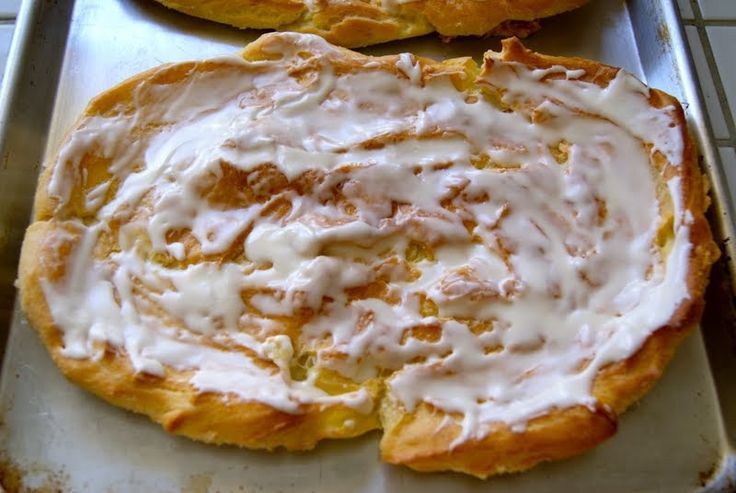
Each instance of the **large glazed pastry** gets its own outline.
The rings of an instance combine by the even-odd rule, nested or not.
[[[96,97],[43,171],[38,187],[35,215],[24,242],[19,275],[23,308],[66,377],[114,404],[150,416],[168,431],[205,441],[255,448],[310,449],[321,439],[352,437],[382,427],[382,459],[421,470],[456,470],[479,476],[526,469],[541,461],[563,458],[587,450],[616,432],[617,415],[654,385],[682,338],[697,325],[710,266],[718,255],[705,218],[706,192],[678,101],[619,70],[586,60],[548,57],[527,51],[515,38],[505,41],[502,53],[487,52],[482,68],[467,58],[436,62],[406,54],[373,58],[333,46],[313,34],[276,33],[262,36],[237,56],[163,66],[136,76]]]
[[[354,0],[155,0],[170,8],[194,16],[242,28],[272,29],[317,34],[333,43],[348,47],[356,47],[424,35],[435,31],[444,36],[479,35],[491,34],[500,36],[525,35],[538,29],[538,20],[580,7],[589,0]]]

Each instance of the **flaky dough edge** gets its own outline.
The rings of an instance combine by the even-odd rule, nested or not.
[[[309,9],[303,0],[155,0],[167,7],[189,15],[241,28],[271,29],[316,34],[335,44],[348,47],[359,47],[436,32],[446,37],[490,34],[503,35],[524,33],[530,27],[523,24],[580,7],[590,0],[490,0],[480,2],[476,0],[417,0],[384,7],[379,0],[366,1],[356,0],[329,1],[314,0],[315,10]]]

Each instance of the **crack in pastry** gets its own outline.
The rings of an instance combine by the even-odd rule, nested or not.
[[[271,29],[316,34],[335,44],[348,47],[364,46],[436,32],[444,37],[475,35],[516,36],[524,37],[539,29],[539,19],[562,13],[583,6],[589,0],[408,0],[156,0],[165,6],[192,16],[243,28]]]
[[[20,264],[21,303],[65,376],[116,405],[146,414],[170,431],[204,441],[260,448],[310,449],[321,439],[351,437],[382,427],[382,458],[420,470],[455,470],[481,476],[518,470],[585,451],[616,432],[616,416],[654,385],[681,339],[698,323],[710,264],[719,256],[703,214],[708,200],[680,106],[674,98],[646,86],[625,72],[587,60],[549,57],[529,52],[515,39],[505,40],[502,53],[487,52],[482,68],[466,58],[436,62],[406,54],[373,58],[331,45],[313,35],[280,33],[261,36],[238,56],[162,66],[134,77],[96,97],[43,172],[37,192],[35,222],[28,228]]]

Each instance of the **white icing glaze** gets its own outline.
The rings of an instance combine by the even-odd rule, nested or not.
[[[422,71],[419,61],[414,61],[413,55],[406,53],[400,53],[399,59],[396,63],[397,68],[407,76],[412,83],[417,84],[421,81]]]
[[[585,73],[557,67],[533,71],[520,64],[496,61],[481,76],[480,83],[503,90],[502,102],[518,109],[507,113],[489,103],[479,92],[459,93],[446,76],[423,79],[422,66],[406,53],[394,62],[406,79],[366,59],[366,67],[337,76],[329,61],[344,56],[317,37],[278,33],[265,45],[275,60],[254,63],[221,57],[221,70],[197,72],[170,86],[141,83],[133,95],[144,104],[133,113],[86,118],[66,143],[55,165],[47,192],[59,200],[58,214],[83,184],[78,165],[85,152],[111,159],[108,171],[121,182],[114,197],[103,205],[108,182],[86,192],[87,209],[97,210],[93,225],[75,224],[80,236],[64,283],[43,285],[52,315],[64,334],[64,357],[100,357],[101,341],[125,350],[136,370],[164,376],[168,368],[195,371],[190,383],[202,391],[229,393],[295,413],[306,403],[345,403],[369,412],[374,406],[365,390],[330,396],[314,385],[318,368],[330,368],[358,382],[389,371],[388,392],[410,411],[421,401],[464,416],[461,440],[483,436],[492,422],[500,421],[522,430],[525,422],[553,408],[595,404],[590,388],[600,367],[633,354],[653,331],[665,324],[687,294],[685,283],[690,250],[688,213],[683,213],[679,177],[668,181],[676,216],[670,255],[662,259],[652,244],[659,216],[650,153],[660,151],[675,166],[680,165],[683,144],[669,108],[655,109],[647,104],[648,89],[622,71],[604,88],[581,80]],[[262,198],[228,206],[212,202],[205,194],[227,171],[244,174],[246,186]],[[111,234],[111,220],[122,215],[129,222],[116,233],[120,249],[103,260],[92,255],[100,234]],[[171,267],[157,261],[154,254],[185,260],[193,257],[192,242],[203,256],[238,251],[232,258]],[[288,368],[304,349],[318,354],[306,380],[293,381]],[[356,298],[346,293],[373,283],[383,286],[383,297]],[[297,340],[279,321],[284,316],[304,316]],[[164,124],[157,134],[132,141],[128,134],[151,123]],[[309,172],[318,176],[302,194],[293,185]],[[407,264],[403,256],[419,244],[429,253]],[[304,85],[288,75],[286,68],[310,74]],[[567,158],[561,165],[552,150],[563,142]],[[190,231],[191,243],[169,237],[173,231]],[[267,208],[280,200],[290,205],[280,215]],[[305,60],[296,55],[308,49],[318,57]],[[422,327],[436,337],[411,336]],[[436,308],[427,312],[422,296]],[[467,319],[485,323],[483,331]]]

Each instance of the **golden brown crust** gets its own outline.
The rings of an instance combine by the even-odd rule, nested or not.
[[[66,259],[78,245],[77,227],[71,218],[79,218],[82,208],[75,208],[74,199],[60,212],[54,212],[57,202],[47,192],[52,168],[47,166],[42,175],[36,197],[36,222],[29,227],[23,246],[20,267],[21,303],[32,325],[67,378],[117,406],[145,414],[171,432],[212,443],[229,443],[252,448],[271,448],[282,446],[294,450],[310,449],[323,438],[349,438],[382,427],[381,454],[385,461],[424,471],[454,470],[480,476],[524,470],[542,461],[560,459],[583,452],[611,436],[616,431],[616,415],[646,393],[659,378],[680,341],[695,327],[703,307],[703,296],[710,266],[719,255],[704,216],[708,201],[682,111],[675,98],[652,89],[649,103],[656,108],[673,107],[672,114],[685,142],[682,166],[653,162],[659,181],[677,175],[682,179],[685,206],[692,213],[688,286],[689,298],[681,303],[670,322],[656,331],[634,355],[600,370],[592,392],[601,404],[592,410],[581,406],[553,411],[530,421],[523,432],[511,431],[507,426],[497,425],[486,437],[451,446],[462,430],[458,418],[424,404],[407,413],[400,404],[384,398],[380,409],[366,415],[342,404],[319,407],[315,405],[303,408],[303,414],[287,414],[260,403],[221,399],[220,395],[198,392],[189,382],[189,373],[168,369],[164,379],[134,373],[125,351],[108,348],[101,360],[65,358],[62,354],[61,332],[55,324],[43,291],[43,281],[53,282],[65,277]],[[182,64],[140,74],[93,99],[84,116],[107,114],[133,104],[131,93],[141,82],[174,83],[197,71],[220,70],[216,62]],[[489,65],[495,60],[516,61],[538,69],[556,65],[587,71],[583,79],[605,86],[614,78],[618,70],[589,60],[543,56],[526,50],[518,40],[506,40],[502,54],[489,54]],[[454,73],[458,85],[464,77],[478,71],[467,58],[440,63],[424,60],[424,74]],[[87,168],[88,189],[106,178],[104,162],[83,162],[79,165]],[[361,66],[368,57],[340,49],[338,72]],[[251,60],[267,58],[267,35],[247,47],[242,56]],[[377,401],[382,397],[382,382],[373,379],[364,386]],[[663,225],[671,221],[672,209],[665,206],[666,187],[659,190],[663,205]],[[385,70],[396,70],[396,56],[377,59]]]
[[[168,7],[190,15],[242,28],[264,28],[318,34],[333,43],[351,48],[428,34],[435,31],[444,36],[479,35],[489,34],[522,36],[534,31],[537,26],[533,21],[580,7],[589,0],[490,0],[486,1],[468,0],[419,0],[411,1],[351,0],[347,1],[317,0],[310,2],[298,0],[270,0],[265,2],[257,0],[156,0]]]
[[[415,412],[403,414],[398,422],[389,425],[384,421],[384,432],[381,444],[382,457],[386,462],[406,465],[420,471],[452,470],[484,477],[493,474],[509,473],[525,470],[541,462],[566,458],[588,450],[614,434],[617,426],[615,416],[602,408],[594,412],[579,406],[562,410],[555,410],[541,417],[531,420],[523,431],[513,431],[505,426],[494,427],[484,439],[466,441],[454,448],[450,446],[461,432],[461,428],[456,422],[442,426],[445,414],[422,404]]]

